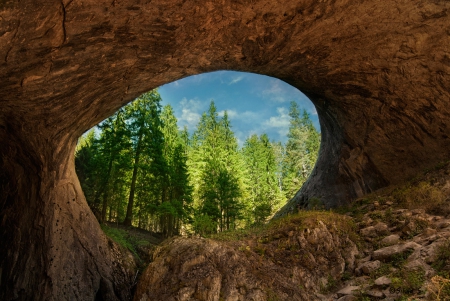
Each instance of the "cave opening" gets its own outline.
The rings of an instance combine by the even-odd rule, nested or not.
[[[252,73],[223,70],[191,76],[167,84],[143,94],[85,133],[79,140],[75,154],[76,170],[88,204],[107,234],[114,235],[108,226],[121,224],[147,230],[164,237],[182,234],[208,234],[243,228],[265,223],[297,193],[313,171],[320,149],[320,127],[316,109],[312,102],[296,88],[276,78]],[[317,202],[312,205],[319,208],[321,203]]]

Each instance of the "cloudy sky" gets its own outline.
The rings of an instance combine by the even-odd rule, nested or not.
[[[201,114],[208,109],[211,99],[214,101],[220,116],[226,110],[231,121],[232,128],[240,145],[252,134],[268,133],[270,140],[286,142],[289,123],[288,113],[290,101],[296,101],[301,109],[305,108],[310,115],[317,129],[320,130],[315,108],[308,98],[295,88],[277,79],[255,74],[230,71],[217,71],[219,72],[206,73],[182,79],[165,85],[159,88],[159,92],[163,100],[162,105],[170,104],[174,109],[180,128],[187,126],[191,133],[195,130]]]

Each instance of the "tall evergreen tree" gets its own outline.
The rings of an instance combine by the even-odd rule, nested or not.
[[[152,173],[154,181],[153,190],[161,192],[161,188],[166,172],[166,163],[164,159],[162,150],[164,138],[161,132],[161,122],[160,118],[161,106],[160,104],[161,98],[157,90],[153,90],[140,96],[127,107],[129,123],[133,145],[133,171],[131,180],[129,197],[126,214],[124,221],[124,225],[131,225],[133,217],[134,201],[139,170],[143,174],[142,178],[146,177],[148,173]],[[141,164],[142,154],[146,157]],[[162,192],[159,198],[162,198]]]
[[[188,220],[190,213],[190,206],[192,202],[192,198],[191,194],[192,190],[188,180],[187,161],[185,146],[185,142],[182,140],[181,133],[178,131],[177,120],[170,105],[166,105],[163,109],[161,118],[163,125],[161,129],[164,139],[163,155],[167,165],[167,170],[162,187],[163,191],[163,197],[162,202],[159,208],[160,222],[163,234],[168,237],[179,233],[182,224]]]
[[[237,143],[231,128],[227,113],[225,113],[223,118],[219,118],[217,110],[212,100],[208,112],[203,114],[197,128],[192,140],[192,154],[190,157],[190,166],[194,183],[199,183],[194,187],[197,200],[198,215],[195,217],[202,222],[207,221],[209,228],[221,231],[235,227],[236,220],[240,218],[240,204],[241,188],[239,184],[239,168],[237,168],[238,155],[237,148]]]
[[[242,150],[246,162],[250,184],[250,195],[252,218],[252,222],[259,224],[264,223],[269,216],[280,206],[282,197],[281,192],[278,185],[278,181],[276,173],[277,169],[277,164],[274,150],[267,135],[264,134],[259,137],[257,135],[253,135],[247,139]]]
[[[296,102],[291,102],[289,114],[290,118],[290,124],[284,159],[283,174],[283,179],[286,196],[289,199],[293,197],[296,192],[306,180],[309,176],[313,168],[318,155],[320,140],[319,134],[313,125],[307,112],[304,110],[301,118],[300,115],[300,111]]]
[[[143,95],[98,125],[98,135],[93,131],[83,137],[76,151],[76,168],[88,202],[100,221],[116,221],[123,220],[125,225],[136,225],[141,228],[160,232],[167,237],[181,233],[184,226],[192,223],[194,230],[201,234],[222,231],[256,223],[264,223],[271,214],[281,206],[282,193],[289,199],[311,173],[316,160],[320,142],[320,137],[305,110],[301,115],[297,103],[291,102],[288,141],[285,147],[280,143],[271,143],[265,134],[259,136],[253,135],[246,140],[243,149],[239,149],[227,112],[220,118],[213,100],[207,112],[203,113],[196,130],[191,138],[186,128],[179,132],[173,109],[168,105],[161,110],[161,98],[157,91],[153,90]]]

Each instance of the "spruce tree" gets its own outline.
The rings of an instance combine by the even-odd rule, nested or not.
[[[127,107],[129,124],[133,145],[133,170],[130,187],[130,190],[125,218],[123,223],[128,226],[132,225],[134,203],[139,172],[143,181],[139,186],[145,189],[149,185],[154,193],[152,198],[154,202],[159,202],[164,198],[161,187],[166,173],[166,163],[163,157],[162,146],[163,148],[164,138],[161,132],[161,123],[160,116],[161,108],[160,104],[161,98],[157,90],[153,90],[140,96]],[[151,174],[154,183],[149,183],[148,174]]]
[[[292,198],[297,191],[307,179],[311,173],[318,155],[320,140],[319,134],[312,123],[308,113],[304,109],[301,118],[300,115],[300,111],[296,102],[291,102],[289,114],[290,118],[290,124],[288,136],[288,140],[286,144],[283,168],[283,177],[284,189],[286,196],[288,199]]]

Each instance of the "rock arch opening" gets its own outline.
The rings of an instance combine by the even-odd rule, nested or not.
[[[0,64],[0,142],[1,165],[0,170],[0,240],[5,243],[0,248],[0,299],[64,300],[68,297],[90,300],[99,289],[106,300],[129,299],[128,275],[114,264],[114,256],[106,251],[107,243],[86,203],[74,170],[73,155],[77,138],[85,131],[143,92],[189,75],[225,69],[259,73],[281,79],[304,92],[314,102],[320,117],[322,140],[321,155],[312,176],[304,187],[281,212],[286,213],[316,196],[332,207],[390,183],[395,183],[450,157],[450,108],[450,83],[448,1],[400,1],[382,3],[372,0],[355,3],[343,0],[333,1],[262,0],[252,1],[209,2],[201,6],[194,2],[160,0],[151,2],[87,0],[83,1],[9,1],[1,5]]]
[[[316,163],[320,146],[320,127],[315,107],[305,95],[293,87],[275,78],[255,74],[232,71],[217,71],[185,78],[145,93],[84,134],[79,141],[75,155],[76,168],[87,202],[100,222],[121,223],[159,233],[166,237],[180,234],[217,232],[242,228],[264,223],[293,197],[310,175]]]

